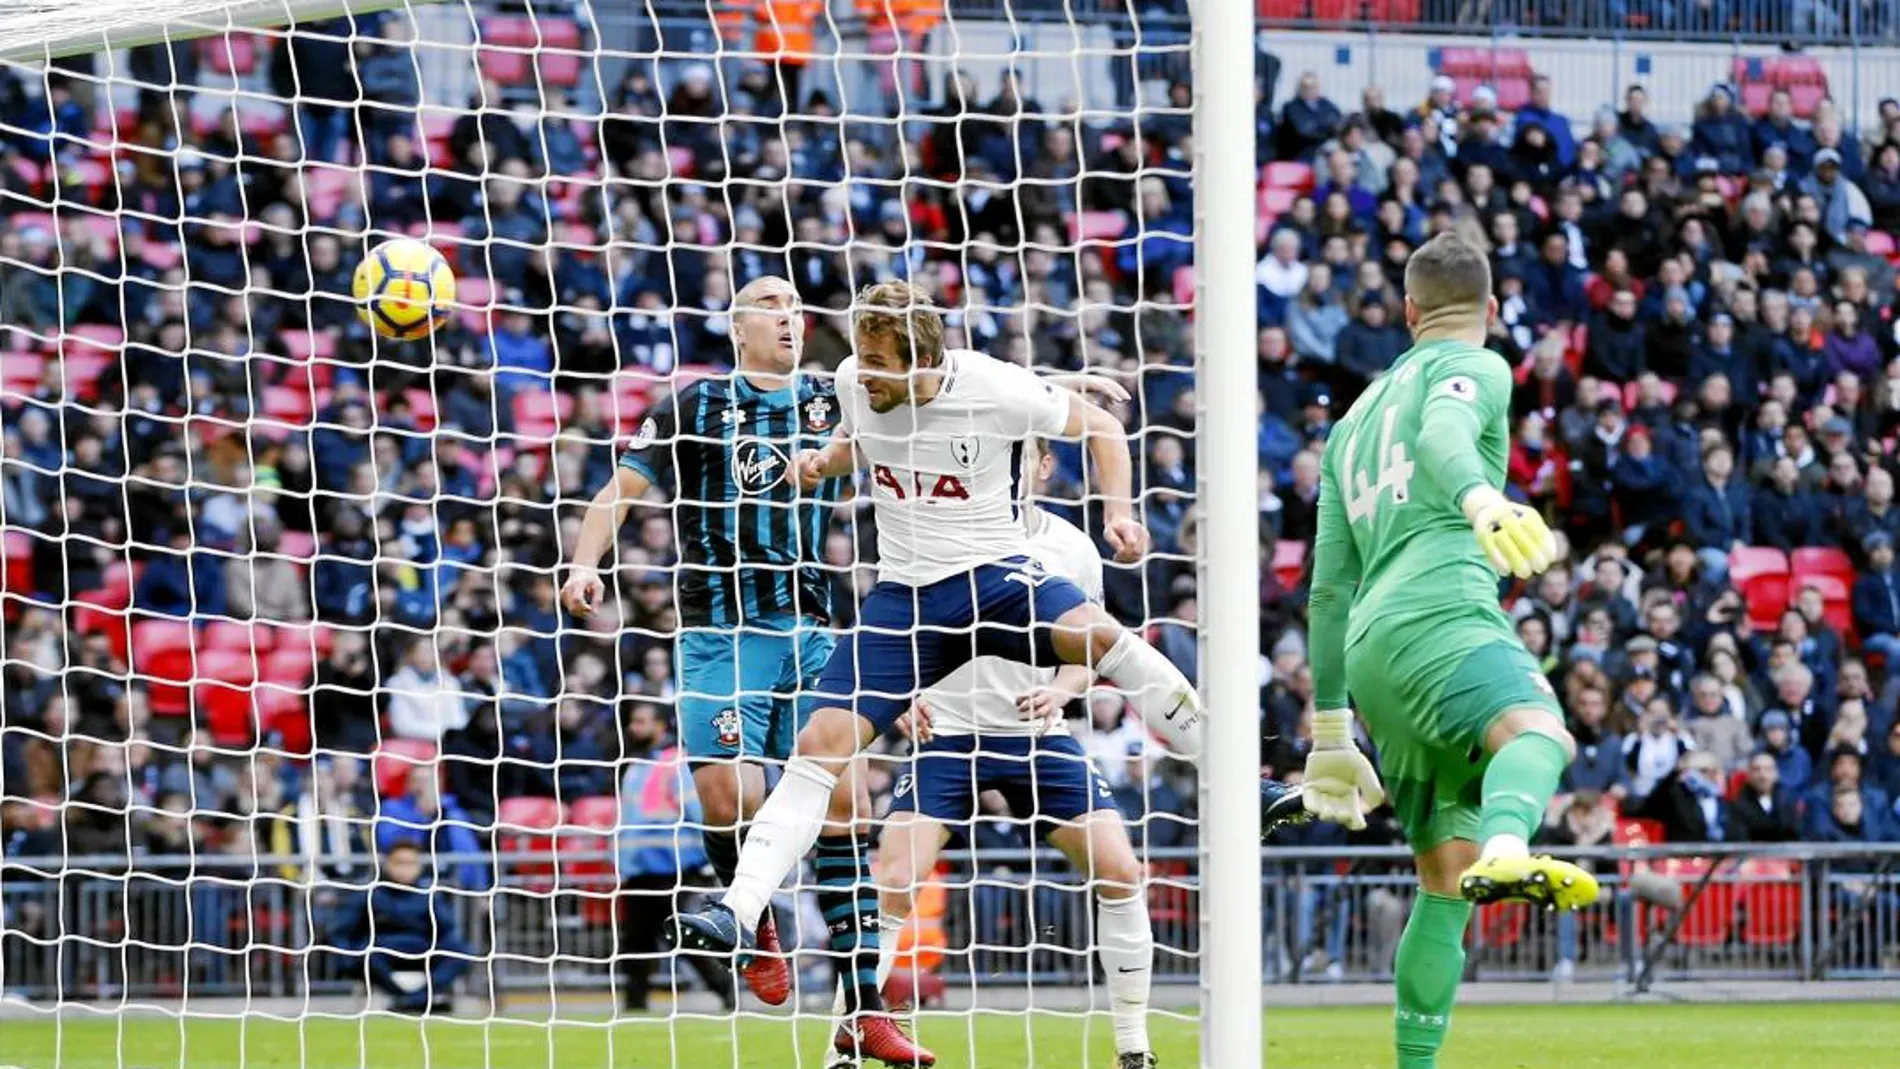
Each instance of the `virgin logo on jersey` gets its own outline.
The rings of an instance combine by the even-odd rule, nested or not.
[[[735,483],[743,494],[763,494],[782,482],[789,468],[789,462],[783,451],[771,443],[754,439],[747,439],[735,444],[732,455],[732,472]]]
[[[949,499],[969,499],[971,495],[963,482],[956,475],[944,474],[940,475],[893,468],[875,463],[872,467],[874,483],[900,500],[910,498]]]

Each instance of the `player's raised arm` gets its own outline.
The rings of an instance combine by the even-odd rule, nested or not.
[[[584,515],[571,556],[569,577],[561,590],[562,605],[575,616],[586,617],[597,608],[606,588],[598,570],[632,504],[671,471],[673,440],[677,433],[675,409],[671,401],[663,401],[647,416],[615,468],[613,477],[596,493]]]
[[[1104,535],[1120,563],[1130,563],[1139,559],[1148,550],[1149,532],[1134,518],[1132,502],[1132,465],[1125,429],[1112,414],[1077,395],[1068,394],[1069,410],[1063,437],[1082,438],[1094,465],[1098,495],[1104,502]]]

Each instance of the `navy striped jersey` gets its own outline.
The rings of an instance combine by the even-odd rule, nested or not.
[[[779,613],[830,619],[829,581],[821,565],[827,518],[850,480],[830,478],[817,491],[801,492],[789,468],[798,449],[823,447],[837,425],[839,409],[830,385],[799,374],[786,389],[761,391],[739,373],[695,380],[655,406],[618,462],[673,493],[675,529],[681,552],[674,593],[682,627],[735,626]]]

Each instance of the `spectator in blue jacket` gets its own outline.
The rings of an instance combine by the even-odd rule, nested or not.
[[[463,855],[466,859],[452,865],[453,884],[465,891],[484,891],[494,883],[489,865],[472,857],[483,853],[483,844],[474,829],[474,821],[453,795],[441,793],[438,769],[434,764],[417,766],[409,775],[407,794],[383,800],[381,818],[377,821],[375,837],[378,850],[388,853],[399,843],[409,843],[428,852],[434,872],[444,873],[444,863],[438,860],[443,855]]]
[[[1526,124],[1539,126],[1548,133],[1556,152],[1557,162],[1567,170],[1575,161],[1577,148],[1570,120],[1551,108],[1551,80],[1547,75],[1539,74],[1531,79],[1529,103],[1517,112],[1516,119],[1520,132]]]
[[[1796,177],[1805,176],[1811,167],[1814,154],[1817,148],[1812,134],[1794,120],[1792,96],[1786,88],[1776,88],[1770,95],[1768,115],[1755,122],[1752,133],[1754,150],[1758,160],[1772,145],[1781,144],[1787,153],[1789,172]]]
[[[1747,174],[1753,165],[1753,135],[1745,117],[1735,109],[1732,91],[1725,85],[1717,85],[1711,90],[1693,125],[1689,152],[1692,157],[1713,157],[1722,174],[1737,175]]]
[[[1609,707],[1608,694],[1601,688],[1591,684],[1577,689],[1570,699],[1571,728],[1577,744],[1577,755],[1562,777],[1560,789],[1565,792],[1594,790],[1620,800],[1627,798],[1630,791],[1629,775],[1624,756],[1624,739],[1607,722]]]
[[[1891,540],[1900,540],[1900,505],[1895,502],[1895,485],[1893,475],[1884,467],[1872,465],[1863,479],[1863,495],[1844,504],[1841,519],[1849,550],[1863,549],[1871,535],[1884,534]],[[1846,422],[1836,416],[1824,430],[1831,430],[1835,421]]]
[[[1862,545],[1867,561],[1866,571],[1856,581],[1852,590],[1852,608],[1856,627],[1865,648],[1886,658],[1889,664],[1900,663],[1900,584],[1894,573],[1894,538],[1883,530],[1868,534]]]
[[[1637,318],[1638,306],[1636,295],[1631,290],[1620,290],[1613,294],[1605,311],[1590,323],[1583,372],[1620,384],[1635,381],[1647,366],[1646,326]]]
[[[1539,316],[1549,321],[1576,322],[1583,320],[1589,307],[1585,289],[1586,275],[1570,261],[1568,238],[1560,231],[1553,230],[1545,235],[1541,246],[1542,256],[1539,262],[1529,266],[1525,273],[1525,295]]]
[[[1828,752],[1826,764],[1827,775],[1809,787],[1802,795],[1802,820],[1805,839],[1822,842],[1876,842],[1889,840],[1889,823],[1892,819],[1891,800],[1883,790],[1865,780],[1865,759],[1859,751],[1849,746],[1838,746]],[[1866,827],[1858,832],[1848,828],[1845,839],[1839,826],[1836,803],[1841,793],[1857,794],[1864,807]]]
[[[1343,117],[1338,107],[1321,93],[1319,77],[1316,72],[1306,71],[1301,74],[1294,99],[1289,101],[1282,112],[1277,132],[1281,159],[1306,160],[1311,158],[1323,144],[1337,135],[1343,123]]]
[[[1745,482],[1733,478],[1733,453],[1725,443],[1706,450],[1703,459],[1703,483],[1690,492],[1685,503],[1684,517],[1688,536],[1703,564],[1705,575],[1717,582],[1727,575],[1729,554],[1736,548],[1749,544],[1754,537],[1750,490]]]
[[[339,949],[364,954],[368,984],[392,997],[388,1008],[398,1013],[445,1013],[452,1010],[454,982],[469,966],[471,951],[461,938],[452,903],[424,877],[423,849],[411,840],[397,840],[385,846],[381,880],[369,890],[353,895],[340,906],[329,929],[330,942]]]
[[[1622,519],[1630,534],[1640,539],[1642,530],[1655,523],[1665,523],[1675,518],[1678,508],[1673,470],[1654,453],[1651,432],[1638,423],[1630,427],[1619,450],[1613,452],[1610,468],[1613,495],[1622,508]]]
[[[1799,467],[1792,457],[1782,456],[1775,459],[1771,468],[1769,485],[1753,495],[1751,503],[1755,525],[1754,538],[1756,544],[1774,547],[1790,553],[1795,547],[1824,544],[1824,532],[1821,503],[1801,484]]]
[[[1804,747],[1797,744],[1790,715],[1780,710],[1770,710],[1762,715],[1757,725],[1761,741],[1761,752],[1774,758],[1778,769],[1780,783],[1791,793],[1799,794],[1806,788],[1812,775],[1812,759]]]

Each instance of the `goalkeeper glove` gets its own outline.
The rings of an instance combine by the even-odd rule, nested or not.
[[[1555,539],[1540,514],[1530,507],[1512,502],[1490,486],[1479,486],[1466,494],[1461,504],[1466,517],[1473,528],[1481,548],[1497,572],[1526,580],[1544,571],[1555,561],[1557,550]]]
[[[1352,737],[1352,714],[1348,709],[1317,711],[1313,717],[1313,749],[1306,760],[1302,794],[1306,809],[1317,818],[1358,830],[1366,827],[1365,812],[1382,804],[1384,793],[1376,773],[1367,757],[1356,747]]]

